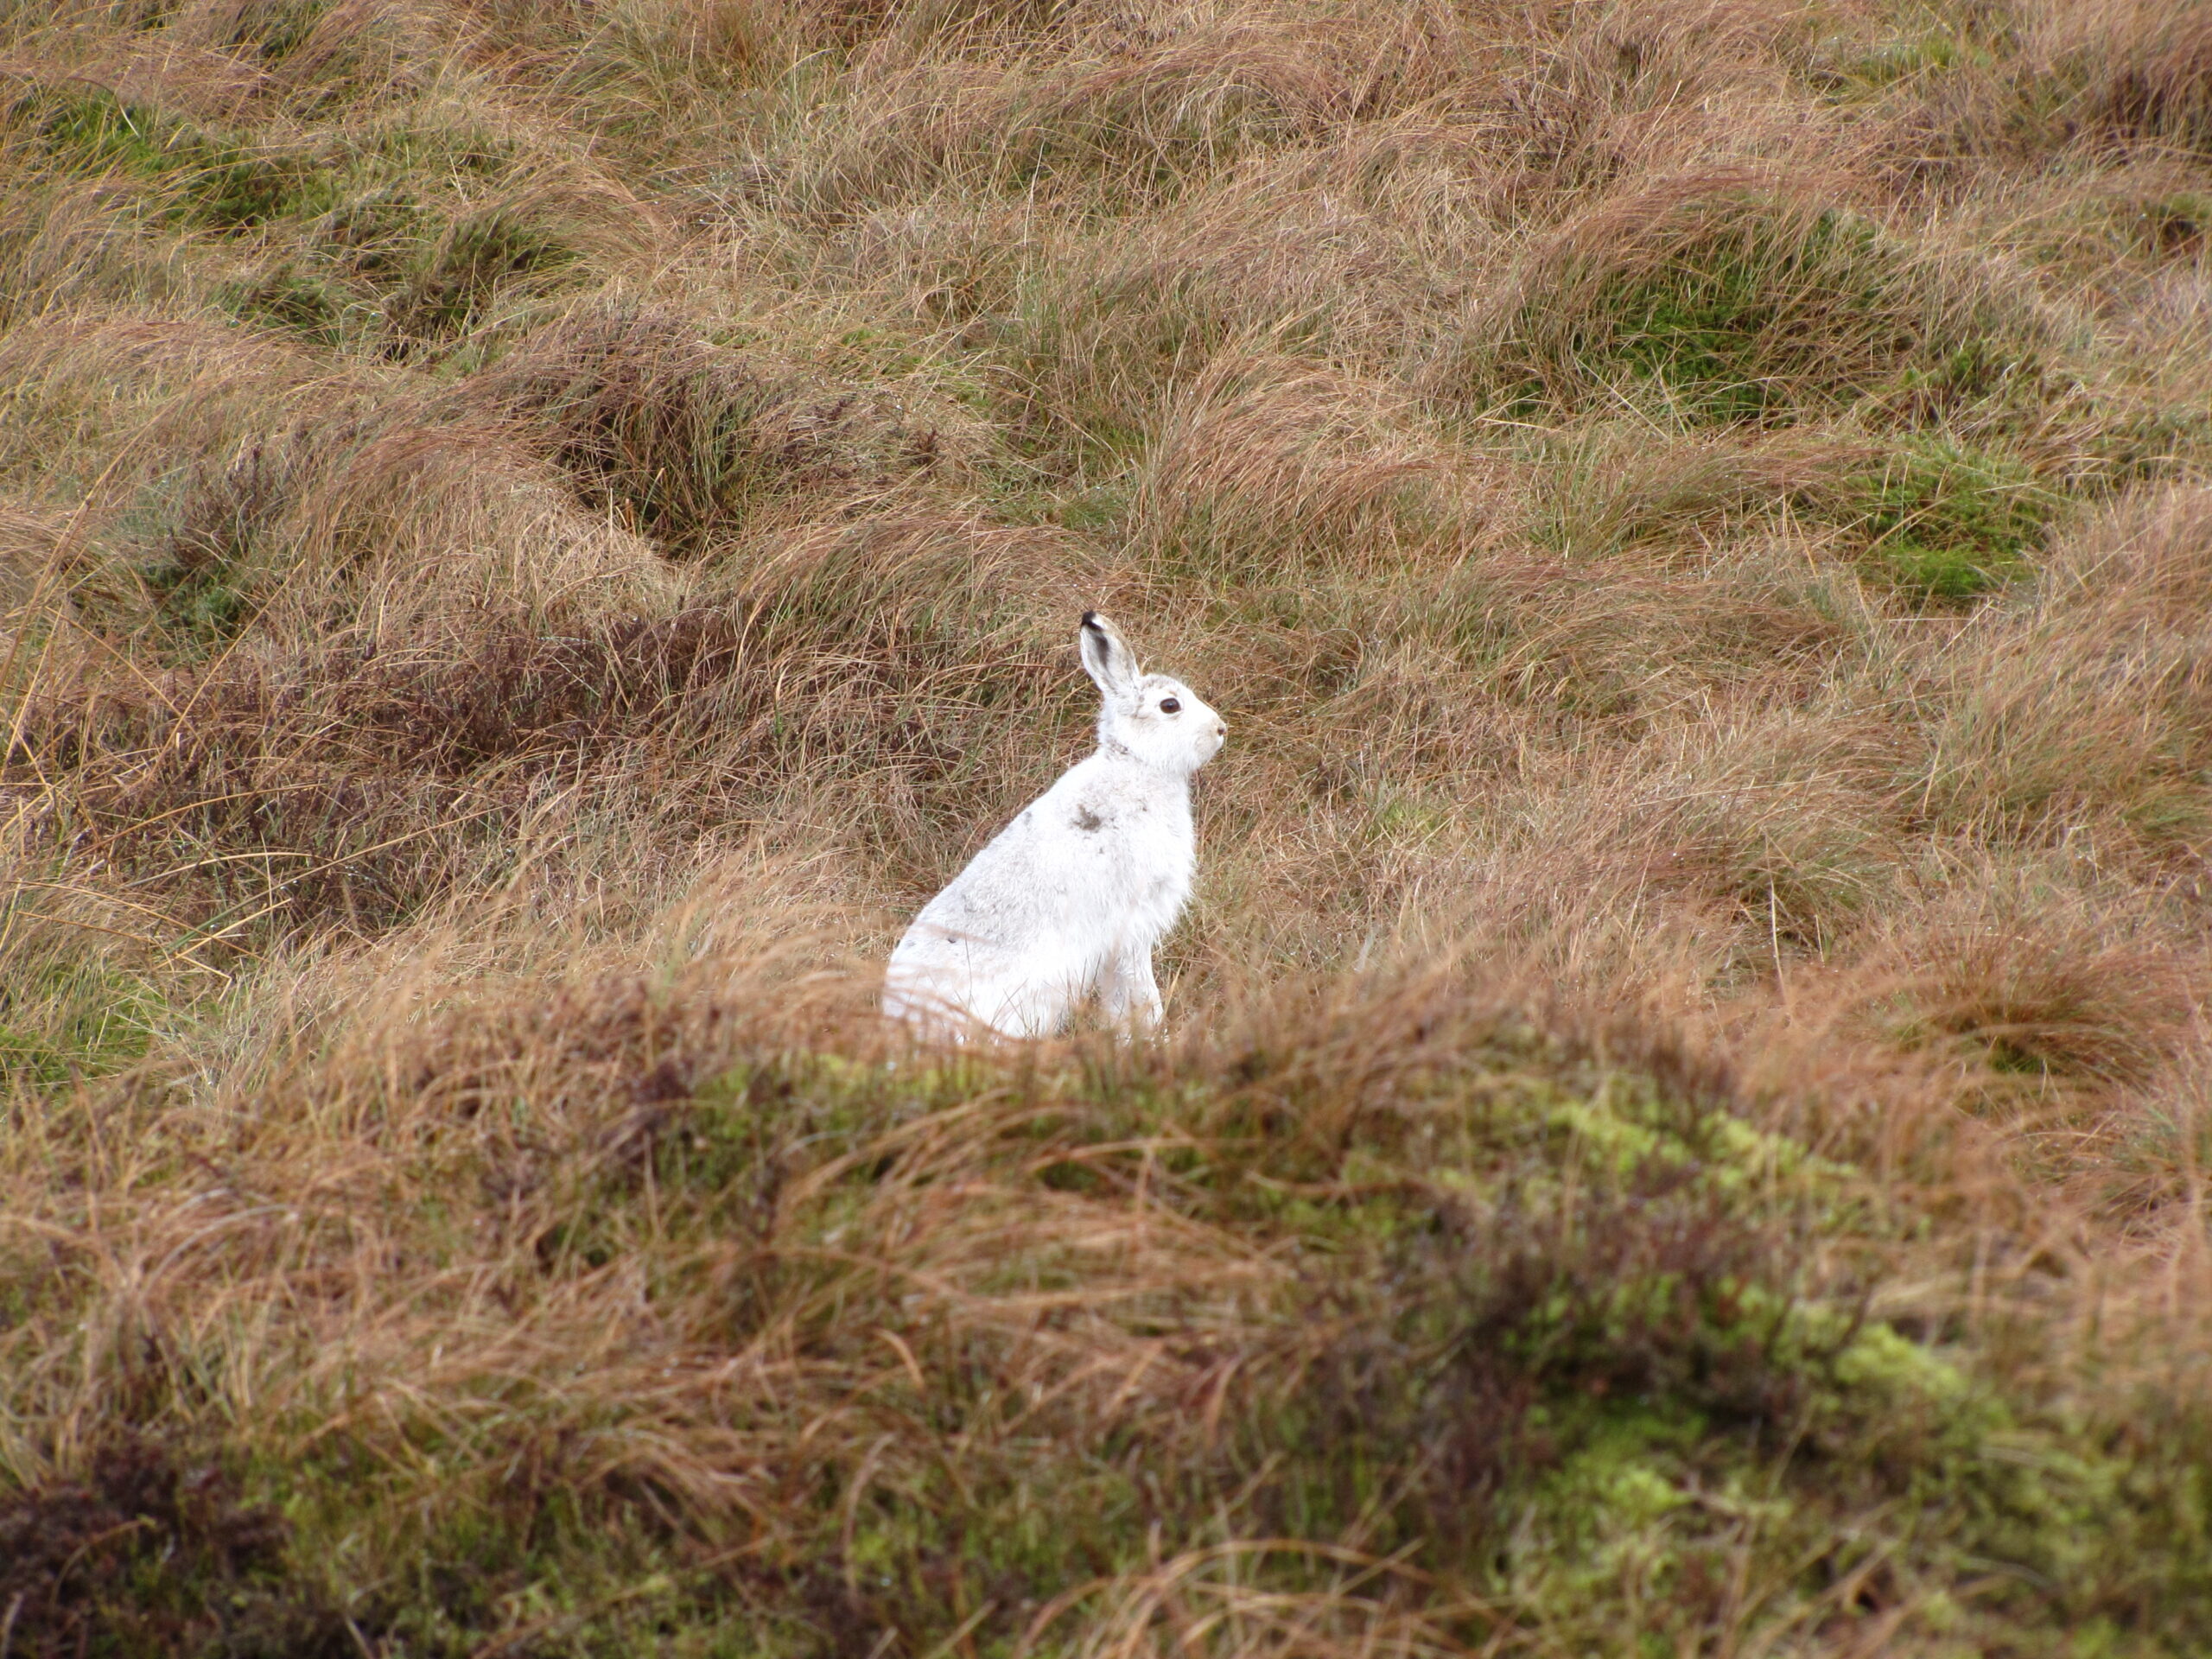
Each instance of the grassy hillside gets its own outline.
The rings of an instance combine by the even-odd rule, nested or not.
[[[1431,1659],[1431,1656],[2179,1656],[2212,1651],[2212,14],[2195,0],[0,0],[0,1655],[764,1656],[841,1659]],[[1088,605],[1224,711],[1230,747],[1199,779],[1199,896],[1162,955],[1168,1031],[947,1056],[912,1051],[871,1018],[871,971],[912,908],[1086,745],[1093,698],[1071,645]]]

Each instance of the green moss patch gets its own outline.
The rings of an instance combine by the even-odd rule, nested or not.
[[[183,1460],[157,1439],[132,1432],[112,1438],[99,1449],[82,1480],[55,1480],[27,1491],[0,1492],[0,1593],[15,1650],[28,1653],[219,1653],[260,1656],[336,1651],[346,1628],[334,1611],[302,1600],[289,1567],[289,1525],[275,1509],[245,1500],[235,1476],[216,1461]]]

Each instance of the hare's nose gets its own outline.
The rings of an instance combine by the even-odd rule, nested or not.
[[[1214,728],[1215,734],[1217,737],[1225,738],[1227,728],[1224,721],[1217,719]]]

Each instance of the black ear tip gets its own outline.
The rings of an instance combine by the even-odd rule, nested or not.
[[[1081,620],[1083,627],[1094,631],[1100,631],[1099,615],[1096,611],[1085,610]]]

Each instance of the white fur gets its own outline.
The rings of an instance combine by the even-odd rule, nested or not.
[[[1140,672],[1135,656],[1104,617],[1086,612],[1077,640],[1084,666],[1102,692],[1097,748],[1027,806],[925,906],[891,955],[884,995],[884,1011],[939,1034],[960,1035],[972,1021],[1010,1037],[1037,1037],[1059,1031],[1084,1001],[1095,996],[1106,1016],[1122,1025],[1157,1022],[1162,1010],[1151,954],[1187,903],[1196,867],[1189,792],[1192,775],[1219,750],[1227,729],[1217,713],[1178,680]]]

